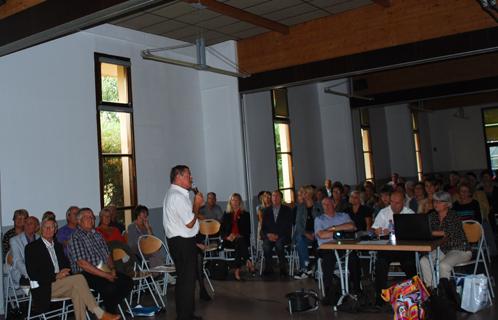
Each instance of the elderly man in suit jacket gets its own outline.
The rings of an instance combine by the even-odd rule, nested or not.
[[[39,227],[39,222],[37,218],[33,216],[27,218],[25,224],[24,231],[16,236],[12,237],[10,240],[10,250],[13,260],[12,268],[10,272],[15,286],[24,285],[29,285],[29,281],[28,274],[26,270],[25,259],[25,249],[26,245],[34,241],[40,237],[36,233]]]
[[[284,246],[290,243],[291,239],[293,221],[292,220],[292,210],[287,206],[282,204],[282,194],[279,190],[275,190],[272,194],[272,205],[264,210],[262,223],[261,234],[263,241],[263,246],[265,262],[265,267],[264,274],[267,275],[273,273],[272,263],[273,249],[274,247],[279,259],[280,269],[280,275],[284,277],[288,275],[287,271]]]
[[[55,298],[70,297],[74,307],[75,320],[86,320],[86,309],[95,314],[98,319],[109,320],[116,320],[121,317],[103,311],[97,304],[94,297],[91,293],[85,278],[81,274],[71,275],[70,263],[64,253],[62,245],[58,242],[53,240],[57,227],[56,221],[47,219],[42,221],[41,232],[41,238],[27,245],[25,249],[26,263],[27,271],[31,281],[33,304],[35,309],[39,312],[45,312],[49,310],[51,298]]]

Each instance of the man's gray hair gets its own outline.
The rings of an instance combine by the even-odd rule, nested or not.
[[[48,218],[44,219],[43,219],[41,223],[40,229],[43,229],[44,225],[49,221],[53,222],[55,226],[55,230],[59,229],[58,228],[58,224],[56,220]]]
[[[85,208],[80,208],[78,212],[77,217],[78,222],[82,221],[81,220],[81,218],[84,212],[90,212],[93,216],[93,210],[87,207],[83,207]]]
[[[69,207],[66,211],[66,220],[67,218],[73,209],[75,209],[79,210],[79,208],[80,207],[76,206],[73,205]]]

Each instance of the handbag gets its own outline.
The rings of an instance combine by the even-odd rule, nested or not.
[[[300,289],[300,290],[293,292],[287,294],[286,296],[288,300],[288,310],[291,315],[295,312],[300,312],[313,311],[319,309],[319,296],[314,290],[310,290]]]

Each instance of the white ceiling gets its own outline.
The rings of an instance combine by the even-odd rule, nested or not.
[[[119,26],[193,43],[202,33],[208,45],[230,40],[239,40],[269,31],[269,30],[205,9],[199,9],[192,5],[181,1],[175,1],[122,18],[111,23]],[[228,5],[244,10],[285,25],[291,26],[311,20],[339,13],[373,3],[369,0],[218,0]]]

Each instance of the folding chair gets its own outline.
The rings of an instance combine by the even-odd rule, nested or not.
[[[154,285],[155,281],[153,278],[151,273],[147,271],[138,271],[134,267],[135,271],[129,275],[132,279],[134,283],[134,287],[130,293],[129,301],[125,301],[130,305],[134,304],[133,303],[133,297],[135,293],[137,296],[136,304],[140,303],[141,292],[148,289],[157,307],[160,308],[160,306],[152,289],[150,284]],[[112,255],[113,261],[126,260],[130,258],[124,250],[120,248],[113,248]],[[159,299],[161,303],[162,307],[166,307],[164,302],[161,296],[158,291],[156,291]],[[155,287],[157,290],[157,283]]]
[[[152,235],[143,235],[138,238],[138,247],[141,259],[140,270],[145,271],[151,272],[152,274],[156,273],[160,273],[164,275],[162,292],[158,289],[157,282],[154,281],[157,290],[164,296],[166,296],[168,280],[172,273],[176,271],[173,261],[169,253],[169,249],[163,241],[156,237]],[[164,263],[162,265],[151,267],[147,258],[152,255],[160,252],[163,251],[165,255]]]
[[[212,219],[205,219],[199,221],[199,233],[205,237],[204,242],[204,246],[203,253],[204,251],[203,267],[203,273],[213,293],[215,291],[211,281],[209,277],[209,274],[205,266],[208,260],[218,259],[227,260],[227,256],[226,251],[232,249],[226,249],[220,250],[219,247],[222,239],[219,235],[221,225],[218,220]],[[219,236],[212,237],[216,235]]]
[[[29,296],[28,303],[28,312],[26,320],[37,319],[41,319],[45,320],[54,318],[59,317],[63,320],[67,320],[68,314],[74,311],[72,307],[73,307],[70,297],[54,298],[50,299],[52,303],[61,303],[62,306],[44,313],[37,314],[32,316],[32,298],[30,290],[27,296]],[[88,319],[88,313],[87,316]]]
[[[491,298],[494,298],[494,292],[493,288],[494,286],[493,279],[490,275],[483,247],[484,247],[484,232],[482,226],[478,221],[472,220],[463,221],[463,227],[465,234],[468,243],[472,245],[473,253],[474,258],[466,262],[458,264],[453,268],[461,267],[465,267],[470,265],[474,265],[474,269],[472,274],[477,274],[478,265],[482,263],[486,276],[488,280],[488,287],[489,293]],[[454,272],[454,275],[466,275],[463,273],[458,273]]]
[[[13,257],[10,251],[6,254],[6,263],[4,273],[4,278],[7,282],[5,291],[5,298],[4,311],[7,315],[9,304],[12,308],[14,306],[19,309],[20,303],[24,302],[29,301],[29,286],[22,286],[16,287],[13,280],[11,271],[13,267]]]

